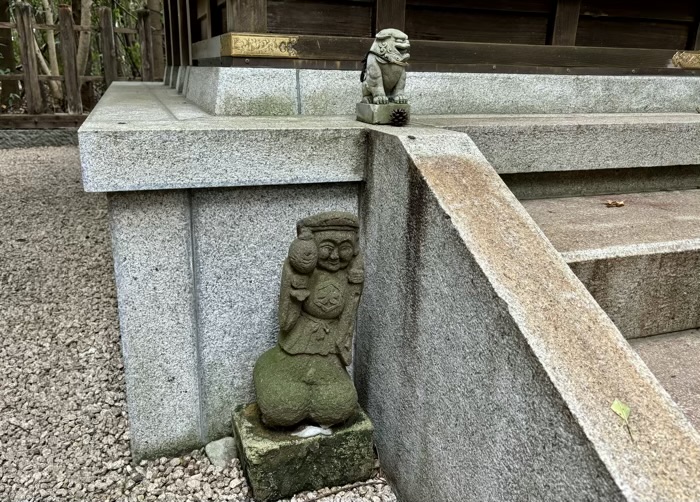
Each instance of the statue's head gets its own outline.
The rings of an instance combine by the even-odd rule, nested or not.
[[[358,237],[359,224],[356,216],[350,213],[338,212],[325,212],[301,220],[297,225],[298,241],[304,241],[310,244],[312,237],[316,253],[312,253],[307,244],[309,252],[304,254],[305,259],[299,260],[308,269],[311,263],[320,268],[332,272],[347,268],[359,252]],[[290,247],[290,260],[297,270],[302,271],[295,263]]]
[[[410,43],[406,34],[401,31],[396,29],[389,28],[382,30],[376,34],[375,41],[371,50],[379,54],[390,62],[395,63],[405,63],[410,57],[409,51],[410,49]]]

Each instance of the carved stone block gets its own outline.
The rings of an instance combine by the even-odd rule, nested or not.
[[[272,430],[261,424],[258,406],[254,403],[237,409],[233,415],[234,434],[242,467],[251,487],[255,500],[266,501],[288,498],[301,491],[319,489],[323,487],[343,485],[367,479],[371,476],[374,464],[373,444],[372,440],[373,428],[368,416],[361,410],[349,423],[332,428],[332,434],[304,438],[295,436],[289,430]]]
[[[356,116],[358,121],[373,124],[402,126],[407,124],[410,120],[410,105],[394,103],[384,104],[357,103],[356,108]]]

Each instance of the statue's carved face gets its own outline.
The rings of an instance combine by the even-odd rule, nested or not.
[[[318,267],[333,272],[346,268],[352,260],[354,255],[354,251],[355,233],[348,231],[321,231],[314,234],[318,250]]]
[[[410,58],[409,49],[410,51],[410,43],[406,34],[396,29],[386,29],[381,31],[377,34],[375,43],[380,52],[385,58],[391,62],[397,63],[404,62]]]

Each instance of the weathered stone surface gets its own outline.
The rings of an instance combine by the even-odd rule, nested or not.
[[[364,282],[364,262],[358,239],[359,223],[356,215],[348,212],[328,211],[305,217],[297,223],[297,236],[292,242],[283,265],[278,308],[279,334],[277,345],[260,356],[256,362],[253,374],[257,402],[263,423],[269,427],[292,427],[302,423],[312,423],[328,427],[349,421],[357,412],[357,393],[346,369],[352,362],[353,340],[356,314]]]
[[[208,443],[205,448],[205,452],[212,464],[218,467],[225,468],[237,455],[237,449],[235,440],[231,437],[225,437],[218,440]]]
[[[698,385],[700,378],[700,330],[693,329],[684,331],[630,340],[630,343],[663,386],[684,412],[697,429],[700,429],[700,389]]]
[[[333,209],[358,214],[358,184],[316,184],[273,187],[247,187],[194,191],[192,201],[194,249],[193,261],[197,284],[196,289],[198,310],[201,384],[205,390],[202,402],[203,421],[207,426],[206,437],[213,439],[228,434],[231,429],[231,409],[234,405],[254,401],[252,374],[256,358],[276,343],[279,329],[277,310],[280,288],[280,268],[286,257],[290,241],[294,239],[296,222],[310,214]]]
[[[410,55],[410,43],[406,34],[397,29],[385,28],[378,32],[372,45],[363,61],[364,65],[361,74],[362,103],[387,104],[391,102],[406,104],[408,100],[405,94],[406,76],[406,69]]]
[[[700,474],[700,437],[653,377],[469,139],[445,132],[377,127],[361,210],[365,235],[368,280],[359,314],[355,375],[361,402],[373,418],[381,465],[403,501],[448,500],[671,500],[700,498],[695,480]],[[610,407],[615,398],[632,407],[630,425],[634,442]]]
[[[169,88],[170,81],[169,83],[171,68],[171,66],[165,66],[164,71],[163,81],[163,85],[168,86]]]
[[[232,72],[230,68],[218,67],[192,67],[190,71],[187,98],[208,112],[217,115],[270,116],[294,115],[298,113],[296,69],[248,68],[237,68]]]
[[[519,200],[539,199],[596,195],[606,196],[616,194],[695,189],[700,187],[700,170],[696,165],[680,166],[650,167],[571,171],[553,171],[537,173],[522,173],[504,174],[500,176]]]
[[[233,415],[234,432],[242,465],[256,500],[269,501],[287,497],[304,490],[314,490],[322,487],[342,485],[369,478],[374,465],[372,434],[372,425],[367,415],[360,411],[355,421],[345,426],[334,428],[331,436],[322,435],[306,438],[294,437],[289,432],[269,430],[260,423],[258,405],[252,404],[238,409]]]
[[[157,192],[111,194],[109,200],[115,272],[121,336],[126,378],[132,453],[136,459],[149,456],[180,453],[198,447],[201,443],[201,432],[196,320],[191,261],[191,235],[188,192],[180,191]]]
[[[179,73],[179,66],[172,66],[171,69],[170,73],[169,86],[171,89],[176,89],[177,79],[177,77]]]
[[[349,119],[317,118],[310,120],[287,117],[272,118],[224,117],[213,119],[175,93],[155,84],[134,84],[114,83],[79,131],[84,186],[87,191],[112,191],[225,186],[240,186],[360,181],[363,177],[366,154],[366,134],[363,124]]]
[[[525,115],[453,117],[414,117],[414,123],[447,128],[468,134],[499,173],[511,173],[667,166],[700,164],[700,150],[694,146],[700,143],[700,113],[639,114],[580,114],[529,116]]]
[[[697,80],[680,77],[634,75],[622,77],[583,75],[500,74],[412,72],[408,67],[406,93],[410,98],[414,114],[555,114],[578,113],[696,113],[697,96],[700,91],[700,84]],[[357,98],[358,71],[300,69],[297,74],[297,113],[307,115],[352,115]],[[221,106],[218,113],[224,115],[239,114],[241,103],[230,106]],[[241,70],[256,70],[248,68],[220,68],[226,78],[235,79]],[[260,84],[272,90],[272,78]],[[199,72],[211,71],[205,68],[195,68]],[[285,74],[280,73],[282,79],[290,78]],[[278,96],[288,96],[286,90]],[[281,72],[294,70],[272,70]]]
[[[370,124],[377,124],[403,126],[410,122],[410,105],[393,103],[379,105],[366,103],[356,103],[356,117],[358,121]],[[403,118],[405,115],[405,122]]]
[[[700,268],[700,190],[679,191],[619,194],[613,197],[603,196],[574,197],[523,201],[523,205],[599,304],[611,318],[627,339],[700,327],[700,277],[697,272]],[[607,207],[605,202],[610,199],[625,201],[623,207]]]

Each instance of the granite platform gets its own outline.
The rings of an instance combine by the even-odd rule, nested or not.
[[[572,172],[606,169],[641,169],[643,142],[675,130],[682,139],[695,140],[700,124],[688,109],[697,95],[694,79],[640,80],[637,93],[588,106],[575,96],[579,90],[588,98],[623,89],[616,79],[541,80],[562,89],[537,105],[526,92],[509,113],[601,112],[579,117],[545,117],[495,119],[476,115],[449,120],[424,113],[462,113],[483,94],[436,96],[434,109],[413,107],[413,126],[401,128],[360,124],[351,115],[313,116],[331,111],[321,77],[293,70],[289,116],[214,116],[191,100],[204,72],[191,67],[180,94],[161,84],[114,83],[79,131],[85,189],[108,192],[133,456],[137,459],[190,449],[231,433],[231,408],[254,400],[251,375],[255,358],[276,342],[279,270],[298,219],[323,210],[349,211],[360,215],[368,278],[358,320],[354,374],[362,404],[374,422],[376,442],[383,469],[402,500],[668,500],[700,500],[700,436],[500,178],[558,166]],[[215,105],[248,114],[279,110],[266,101],[251,105],[267,88],[239,75],[227,95],[214,93]],[[691,146],[655,152],[646,150],[656,161],[652,169],[699,164]],[[590,147],[609,152],[609,162],[597,166],[587,152],[563,159],[561,151],[575,153],[585,137]],[[494,143],[517,144],[527,134],[538,140],[524,161]],[[609,406],[618,398],[633,408],[630,426],[634,442]],[[471,112],[499,113],[488,107],[472,106]],[[663,113],[662,117],[628,115],[642,111]],[[502,78],[502,85],[515,86],[528,82]],[[329,71],[328,82],[347,78]],[[471,133],[448,129],[475,126]],[[295,87],[310,76],[316,83]],[[417,90],[429,83],[416,77]],[[314,85],[321,91],[306,98]]]

